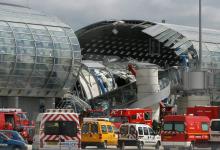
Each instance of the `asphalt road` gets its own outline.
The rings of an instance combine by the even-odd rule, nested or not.
[[[128,146],[126,147],[124,148],[126,149],[131,150],[135,150],[138,148],[134,146]],[[97,150],[97,147],[93,146],[89,146],[91,147],[86,147],[86,150]],[[108,146],[108,150],[116,150],[118,149],[114,146]],[[201,148],[203,149],[199,148],[195,148],[195,150],[210,150],[210,148]],[[145,150],[153,150],[156,148],[150,147],[144,147]],[[27,150],[32,150],[32,146],[30,145],[29,144],[29,149]],[[163,150],[162,146],[160,149],[161,150]],[[174,150],[178,150],[176,149],[171,149]]]

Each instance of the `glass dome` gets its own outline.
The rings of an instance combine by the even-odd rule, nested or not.
[[[24,7],[5,5],[0,4],[0,11],[1,14],[0,19],[0,90],[0,96],[26,96],[49,97],[58,97],[63,94],[64,91],[70,87],[74,80],[72,73],[75,70],[77,62],[81,60],[81,53],[79,44],[73,30],[67,25],[63,23],[56,18],[47,16],[43,14]]]

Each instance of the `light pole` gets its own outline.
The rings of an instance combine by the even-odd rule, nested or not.
[[[202,14],[202,6],[201,5],[202,1],[200,0],[199,1],[199,63],[198,67],[200,68],[198,68],[201,72],[202,62],[202,19],[201,14],[202,16],[201,12]]]

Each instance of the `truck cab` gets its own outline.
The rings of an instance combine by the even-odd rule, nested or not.
[[[11,108],[4,108],[0,109],[0,130],[14,130],[18,131],[27,142],[30,143],[32,142],[33,135],[31,134],[33,131],[34,127],[33,123],[30,122],[32,121],[29,121],[26,114],[28,114],[25,112],[21,110],[23,109]]]

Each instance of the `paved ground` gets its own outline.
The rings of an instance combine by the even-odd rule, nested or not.
[[[129,147],[125,147],[125,149],[136,150],[137,148],[138,147],[130,146]],[[85,148],[88,150],[97,150],[97,147],[93,147],[91,146],[89,147]],[[116,150],[118,149],[114,146],[109,146],[108,149],[111,150]],[[150,147],[144,147],[145,150],[153,150],[156,148]],[[202,148],[204,149],[199,148],[195,148],[195,150],[210,150],[210,148]],[[30,144],[29,146],[29,150],[32,150],[32,146]],[[163,150],[162,146],[161,149],[162,150]],[[177,149],[173,149],[171,150],[175,150]]]

